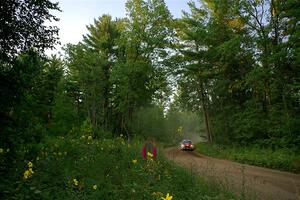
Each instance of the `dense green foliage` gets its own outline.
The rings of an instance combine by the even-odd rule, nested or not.
[[[1,138],[0,143],[1,147],[11,147],[18,143],[27,142],[31,140],[38,141],[41,137],[44,124],[47,123],[49,107],[52,103],[53,97],[55,93],[57,78],[62,73],[52,61],[47,63],[41,56],[45,49],[53,46],[56,42],[58,30],[57,27],[45,26],[45,23],[50,20],[57,20],[50,12],[54,10],[58,10],[58,5],[47,0],[43,1],[32,1],[6,0],[1,2],[1,8],[0,15],[1,23],[0,28],[0,89],[0,124]]]
[[[3,64],[2,62],[12,61],[19,53],[33,48],[37,51],[42,52],[47,48],[52,48],[57,41],[58,28],[54,26],[46,26],[44,22],[53,21],[58,21],[58,19],[50,13],[54,10],[59,10],[58,3],[54,3],[48,0],[37,1],[21,0],[3,0],[0,4],[1,11],[0,14],[1,25],[0,32],[0,56],[1,64]]]
[[[85,121],[92,124],[93,137],[100,137],[110,132],[117,135],[122,133],[129,139],[134,135],[148,136],[167,141],[181,124],[175,123],[176,112],[190,110],[196,113],[203,121],[207,138],[210,142],[266,145],[272,148],[283,147],[293,148],[299,146],[299,62],[297,58],[299,53],[298,41],[299,29],[296,1],[256,1],[204,0],[197,3],[189,2],[190,11],[184,12],[182,19],[173,19],[164,1],[160,0],[143,1],[139,0],[129,0],[126,4],[127,18],[113,19],[108,15],[104,15],[94,20],[93,24],[87,26],[89,32],[85,35],[83,40],[77,44],[67,44],[63,58],[42,58],[39,53],[55,42],[55,29],[43,26],[44,21],[55,17],[49,14],[49,10],[58,9],[57,5],[47,2],[34,4],[18,3],[12,4],[12,10],[17,10],[19,5],[27,8],[34,5],[40,15],[36,15],[34,10],[26,14],[40,19],[39,23],[34,25],[23,23],[24,28],[31,26],[42,26],[45,34],[23,48],[24,40],[15,40],[15,46],[10,49],[3,44],[0,49],[3,55],[1,66],[1,117],[1,124],[3,135],[2,146],[31,141],[38,141],[46,134],[62,135],[74,129],[79,129]],[[170,128],[169,119],[173,118],[174,126]],[[176,88],[176,93],[171,97],[171,91]],[[23,31],[11,28],[13,33]],[[152,120],[147,125],[146,117]],[[11,15],[19,16],[13,11]]]
[[[167,92],[166,77],[159,60],[165,51],[164,48],[168,42],[169,30],[167,25],[170,23],[171,17],[163,1],[150,1],[146,3],[142,1],[133,0],[127,2],[126,7],[129,18],[112,20],[111,16],[105,15],[95,20],[93,25],[88,26],[89,33],[85,36],[83,41],[76,45],[68,45],[66,48],[66,56],[67,66],[69,70],[66,79],[73,84],[76,89],[76,95],[72,101],[77,101],[77,114],[81,121],[87,118],[92,122],[94,136],[103,131],[117,132],[125,134],[129,140],[132,134],[129,126],[132,122],[134,113],[141,107],[148,107],[154,104],[159,104],[159,94]]]
[[[245,0],[234,1],[230,0],[203,0],[198,3],[189,3],[190,9],[176,24],[178,41],[174,49],[177,50],[177,55],[173,56],[169,62],[174,75],[178,78],[178,86],[179,96],[177,100],[187,109],[203,113],[207,136],[208,140],[226,144],[235,143],[246,145],[259,143],[273,148],[280,147],[299,147],[300,137],[299,131],[300,123],[299,85],[300,69],[298,58],[299,52],[299,16],[300,10],[299,1],[271,0],[267,1]]]
[[[201,153],[210,156],[218,158],[227,159],[234,161],[240,162],[241,163],[265,167],[287,171],[298,173],[300,172],[300,153],[293,149],[276,149],[276,150],[268,148],[262,148],[258,146],[256,147],[245,147],[233,146],[215,145],[217,144],[212,145],[204,143],[200,143],[196,145],[196,150]]]
[[[79,135],[78,133],[77,137],[72,136],[60,137],[46,137],[40,145],[33,149],[29,144],[17,153],[24,159],[19,160],[9,180],[0,183],[0,188],[5,199],[107,199],[111,200],[116,199],[147,199],[151,200],[160,199],[168,193],[175,199],[186,199],[187,195],[191,199],[201,199],[205,200],[214,199],[224,199],[233,198],[232,194],[216,185],[194,176],[189,172],[175,166],[164,160],[160,155],[158,159],[152,160],[143,160],[140,154],[140,148],[142,144],[137,141],[133,141],[130,145],[125,142],[124,138],[119,137],[113,140],[95,140],[89,135]],[[34,173],[25,178],[25,172],[31,168]],[[4,152],[0,156],[0,162],[2,167]]]

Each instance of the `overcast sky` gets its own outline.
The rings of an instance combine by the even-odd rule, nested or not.
[[[59,0],[59,5],[62,11],[61,13],[54,13],[60,20],[57,25],[60,30],[59,34],[62,45],[69,43],[77,43],[82,39],[82,35],[87,33],[86,25],[92,24],[94,19],[104,14],[110,14],[113,18],[120,17],[125,17],[125,4],[126,0]],[[181,17],[181,10],[188,10],[187,4],[188,0],[165,0],[166,3],[170,11],[174,17]],[[53,54],[53,51],[48,52]]]

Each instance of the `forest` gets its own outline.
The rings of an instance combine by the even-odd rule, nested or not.
[[[277,150],[285,149],[296,154],[300,152],[300,2],[296,0],[201,0],[188,2],[189,10],[183,11],[181,18],[173,18],[164,0],[126,0],[126,18],[114,18],[108,14],[95,16],[94,23],[86,25],[88,32],[78,44],[66,44],[62,55],[46,55],[44,51],[55,47],[59,42],[57,27],[44,25],[49,21],[60,20],[51,11],[60,11],[59,4],[48,0],[5,0],[0,2],[0,94],[0,157],[1,189],[9,197],[12,189],[7,189],[7,185],[18,179],[21,164],[38,156],[42,144],[47,144],[51,150],[53,138],[92,136],[93,140],[105,141],[106,139],[117,140],[121,137],[127,145],[150,138],[165,144],[177,144],[184,134],[197,134],[206,140],[209,145],[215,145]],[[294,165],[300,166],[299,159]],[[13,185],[20,185],[17,180]]]

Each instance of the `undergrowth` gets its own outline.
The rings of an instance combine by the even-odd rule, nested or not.
[[[125,199],[141,199],[150,200],[161,199],[168,194],[173,197],[173,200],[180,199],[195,199],[199,200],[220,199],[234,199],[231,193],[188,172],[183,169],[168,162],[159,155],[157,159],[153,160],[143,160],[140,155],[140,150],[142,145],[140,141],[133,141],[128,145],[122,137],[114,139],[94,139],[90,136],[86,135],[79,138],[69,137],[47,137],[38,145],[28,145],[21,149],[15,151],[13,159],[9,158],[12,154],[8,150],[3,150],[0,155],[1,169],[1,176],[0,189],[3,199],[88,199]]]
[[[196,150],[199,152],[209,156],[236,161],[241,163],[253,165],[275,169],[293,172],[300,172],[300,154],[295,151],[296,150],[290,149],[280,149],[274,150],[266,148],[252,147],[223,146],[214,144],[200,143],[196,145]]]

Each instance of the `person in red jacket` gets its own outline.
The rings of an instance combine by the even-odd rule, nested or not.
[[[141,154],[144,160],[145,159],[155,159],[157,155],[157,150],[154,144],[154,140],[150,139],[145,143],[145,144],[142,149]]]

